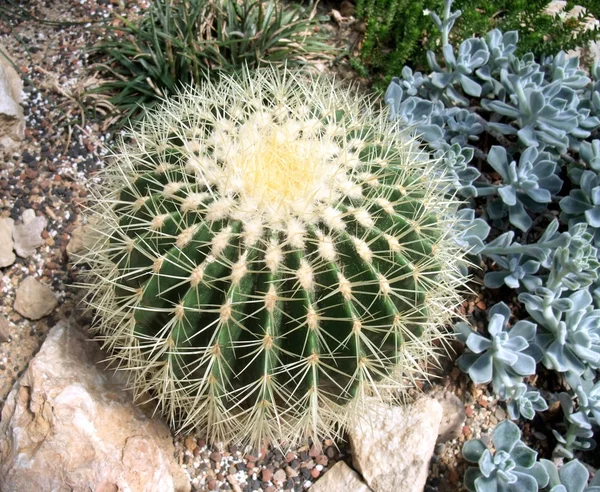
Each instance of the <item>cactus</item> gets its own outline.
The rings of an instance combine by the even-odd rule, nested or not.
[[[82,260],[89,265],[83,285],[90,290],[89,305],[96,312],[94,325],[115,366],[128,372],[134,393],[151,401],[176,430],[200,426],[212,440],[274,443],[333,437],[374,397],[391,403],[413,380],[424,377],[446,334],[441,329],[459,300],[464,279],[459,267],[463,255],[452,228],[458,202],[448,191],[451,185],[414,141],[366,98],[326,77],[265,69],[225,78],[198,88],[188,88],[150,113],[127,136],[131,142],[121,144],[103,173],[91,216],[96,240]]]

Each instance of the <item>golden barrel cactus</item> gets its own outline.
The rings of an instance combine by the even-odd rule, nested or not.
[[[334,435],[373,397],[389,402],[427,373],[427,367],[438,350],[442,329],[460,298],[457,293],[464,280],[459,265],[462,255],[452,227],[458,203],[448,192],[449,186],[436,164],[368,98],[340,85],[328,77],[265,69],[182,90],[181,94],[152,111],[128,134],[104,172],[90,216],[96,237],[83,260],[89,265],[84,285],[91,290],[88,303],[95,309],[95,326],[116,366],[129,372],[132,389],[154,402],[175,428],[201,427],[212,440],[291,443],[308,437],[315,439]]]

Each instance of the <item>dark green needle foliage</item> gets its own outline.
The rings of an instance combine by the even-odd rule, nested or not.
[[[357,0],[357,17],[366,22],[366,31],[357,59],[352,60],[353,65],[364,73],[383,76],[386,82],[399,73],[406,63],[416,70],[426,67],[426,50],[439,51],[441,38],[427,12],[443,12],[444,0]],[[515,30],[519,31],[519,46],[517,56],[532,52],[538,57],[552,55],[561,50],[570,50],[600,37],[600,31],[584,31],[583,25],[584,19],[571,19],[564,22],[544,13],[550,0],[456,0],[453,8],[461,10],[462,14],[452,32],[452,43],[457,44],[472,36],[483,36],[492,29],[497,28],[504,32]],[[599,3],[593,0],[568,3],[565,12],[577,4],[587,8],[589,13],[598,17]]]

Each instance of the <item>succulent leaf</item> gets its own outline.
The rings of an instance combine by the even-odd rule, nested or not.
[[[549,476],[549,492],[600,492],[600,486],[594,484],[594,480],[588,485],[589,472],[585,466],[576,459],[568,462],[559,468],[550,460],[542,459],[539,461],[544,467]],[[597,473],[596,477],[600,477]]]
[[[525,210],[526,205],[531,208],[530,202],[545,204],[551,202],[552,198],[562,187],[562,181],[555,173],[556,163],[548,152],[540,152],[534,147],[527,148],[521,155],[518,163],[514,161],[510,162],[505,148],[500,146],[492,146],[488,154],[487,161],[501,177],[503,183],[498,185],[475,188],[477,196],[497,194],[508,209],[510,222],[515,226],[525,231],[531,227],[531,219]],[[502,207],[498,208],[498,201],[488,204],[488,212],[491,218],[501,218],[504,212]]]
[[[462,372],[467,372],[474,383],[479,384],[493,383],[494,389],[497,393],[505,392],[508,387],[518,384],[524,376],[535,374],[536,359],[527,353],[529,349],[529,342],[533,340],[536,332],[534,324],[528,321],[518,321],[511,329],[507,329],[510,310],[504,303],[497,303],[490,309],[488,331],[489,339],[475,332],[462,322],[456,324],[457,338],[465,343],[468,350],[457,359],[457,363]]]
[[[483,492],[503,490],[520,490],[535,491],[547,485],[549,480],[548,472],[541,464],[536,462],[537,452],[529,448],[520,440],[521,434],[517,426],[509,420],[505,420],[496,426],[492,435],[492,440],[496,451],[493,455],[483,442],[477,439],[469,441],[463,446],[463,455],[468,461],[473,462],[475,457],[479,454],[478,467],[468,467],[465,477],[465,485],[469,491]]]

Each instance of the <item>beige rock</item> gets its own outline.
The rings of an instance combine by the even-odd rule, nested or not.
[[[353,458],[354,467],[363,477],[368,486],[375,492],[422,492],[425,486],[430,459],[435,445],[442,416],[442,406],[433,398],[421,398],[413,403],[402,407],[393,407],[375,403],[365,409],[362,415],[348,429],[351,447],[354,453]]]
[[[38,320],[50,314],[56,307],[58,303],[53,291],[47,286],[39,282],[34,277],[28,276],[19,285],[17,289],[14,305],[14,309],[20,314],[26,318],[34,320]]]
[[[132,404],[132,396],[111,371],[103,372],[98,363],[102,356],[95,343],[86,340],[86,336],[64,321],[53,328],[41,348],[9,395],[2,411],[0,423],[0,490],[5,492],[40,491],[63,491],[67,483],[70,491],[190,492],[190,482],[173,458],[174,451],[171,434],[166,426],[158,420],[149,418]]]
[[[25,126],[23,109],[20,105],[22,89],[22,82],[18,74],[10,62],[2,53],[6,53],[6,50],[0,47],[2,50],[0,53],[0,147],[11,149],[17,146],[19,141],[23,139]]]
[[[311,492],[370,492],[371,489],[363,482],[357,473],[342,461],[339,461],[310,488]]]
[[[6,267],[12,265],[16,259],[16,257],[13,251],[13,239],[14,221],[10,218],[0,218],[0,267]]]
[[[554,0],[549,3],[544,11],[545,14],[548,15],[553,16],[559,14],[563,11],[566,6],[567,2],[566,0]]]
[[[37,248],[46,242],[41,235],[47,224],[47,219],[42,216],[36,216],[35,211],[31,209],[27,209],[23,214],[21,219],[22,223],[15,226],[13,234],[14,244],[14,248],[18,256],[25,258],[35,254]]]

